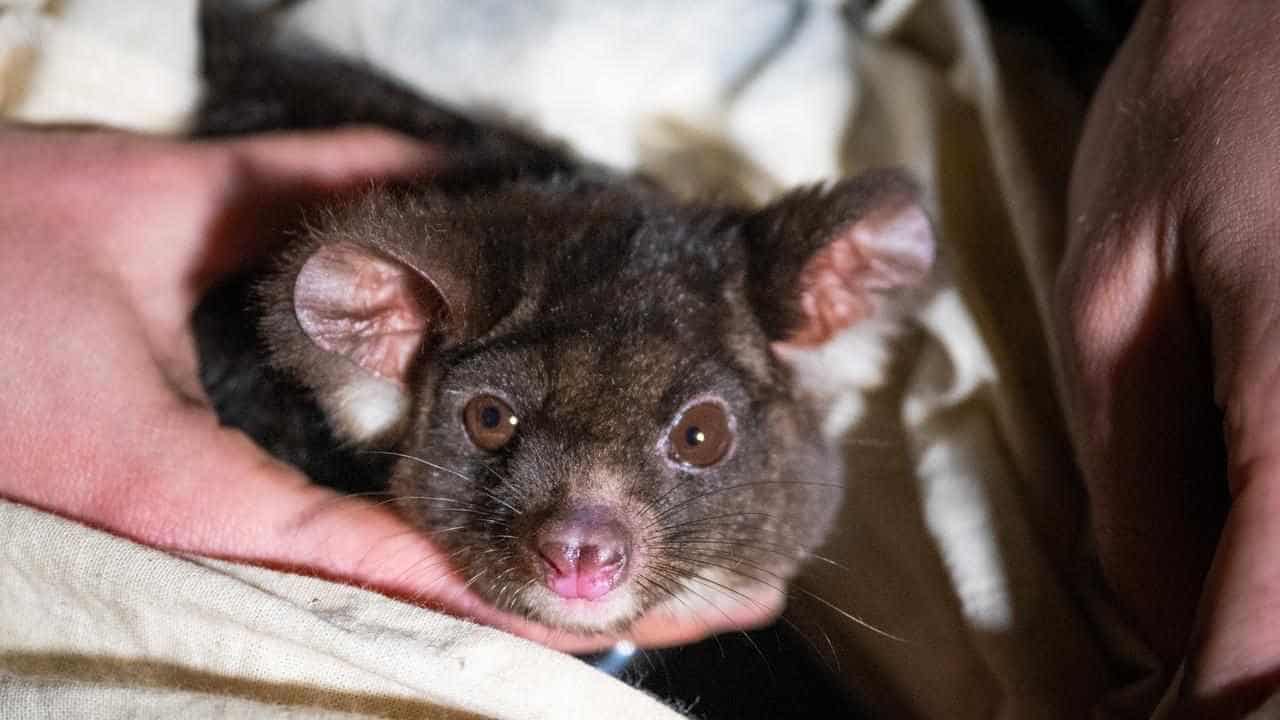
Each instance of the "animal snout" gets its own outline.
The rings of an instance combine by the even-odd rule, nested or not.
[[[597,600],[622,582],[625,577],[631,550],[630,533],[609,508],[594,506],[576,509],[554,517],[544,524],[535,537],[536,550],[545,567],[545,580],[548,587],[562,598]]]

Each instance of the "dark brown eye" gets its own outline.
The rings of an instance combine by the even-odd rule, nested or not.
[[[669,445],[674,459],[692,466],[705,467],[719,462],[729,450],[733,437],[726,411],[720,404],[713,402],[702,402],[687,409],[673,428],[669,437]]]
[[[464,410],[463,417],[464,425],[471,440],[479,448],[490,451],[499,449],[507,444],[514,435],[518,424],[518,420],[509,405],[499,398],[489,395],[480,395],[469,401]]]

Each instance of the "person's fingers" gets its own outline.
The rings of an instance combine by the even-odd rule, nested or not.
[[[276,132],[202,144],[205,150],[217,153],[223,150],[230,152],[234,163],[240,165],[242,179],[251,187],[269,192],[276,187],[300,187],[317,192],[331,192],[349,189],[353,182],[362,183],[373,177],[403,178],[422,174],[439,168],[442,158],[439,149],[416,140],[383,129],[353,127],[334,130]]]

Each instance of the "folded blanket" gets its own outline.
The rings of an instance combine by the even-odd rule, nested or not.
[[[679,717],[660,703],[575,659],[491,629],[430,612],[353,587],[216,560],[168,555],[16,504],[0,501],[0,629],[0,717],[315,717],[496,718],[589,718],[603,706],[618,718]]]

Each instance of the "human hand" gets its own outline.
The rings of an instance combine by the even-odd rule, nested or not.
[[[568,650],[583,650],[609,644],[614,639],[573,637],[500,612],[465,590],[438,549],[382,505],[339,497],[266,455],[240,432],[220,426],[201,389],[188,316],[209,285],[266,248],[284,213],[304,202],[367,185],[370,179],[420,175],[442,164],[430,149],[406,139],[372,130],[267,135],[224,142],[187,143],[108,132],[37,131],[0,127],[0,403],[0,496],[46,509],[152,546],[294,570],[360,585],[431,605]],[[707,618],[652,616],[634,628],[634,641],[647,646],[687,641],[717,629],[751,625],[768,618],[758,613],[729,618],[717,611]]]
[[[1280,115],[1276,111],[1280,48],[1280,15],[1272,2],[1208,3],[1198,0],[1149,0],[1096,95],[1076,159],[1071,188],[1069,244],[1057,291],[1057,332],[1063,355],[1063,390],[1089,493],[1098,550],[1105,577],[1139,631],[1171,668],[1186,658],[1180,710],[1190,717],[1237,717],[1280,685],[1280,455],[1280,205]]]

